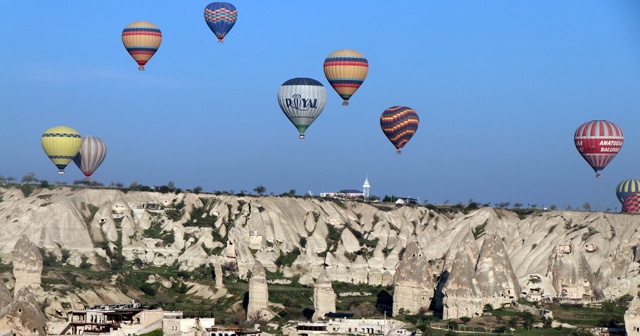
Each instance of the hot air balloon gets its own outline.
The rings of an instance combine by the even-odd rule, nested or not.
[[[83,136],[80,148],[73,160],[74,162],[85,176],[86,181],[90,181],[90,177],[101,164],[106,156],[107,151],[106,144],[100,138],[92,136]]]
[[[80,134],[75,130],[66,126],[58,126],[47,129],[43,134],[41,140],[44,151],[51,160],[59,169],[59,174],[64,174],[64,169],[68,164],[77,154],[81,145],[82,140]]]
[[[580,125],[576,131],[574,137],[575,146],[580,153],[593,169],[596,173],[596,178],[600,177],[599,171],[603,170],[607,165],[616,155],[620,150],[624,141],[623,133],[620,127],[612,122],[604,120],[593,120]]]
[[[144,71],[144,67],[149,60],[156,52],[161,44],[162,34],[158,27],[153,23],[145,21],[136,21],[126,26],[122,33],[122,41],[126,49],[129,53],[139,65],[139,70]]]
[[[304,139],[304,134],[306,130],[315,120],[320,114],[326,105],[327,95],[326,89],[319,81],[309,78],[295,78],[285,81],[279,89],[277,97],[279,105],[284,113],[291,122],[298,130],[300,139]]]
[[[368,72],[368,61],[362,54],[354,50],[342,49],[332,53],[324,60],[324,69],[325,75],[330,84],[335,90],[344,100],[341,105],[348,106],[350,98],[362,84],[366,77]]]
[[[629,213],[639,213],[640,211],[640,192],[635,192],[630,194],[625,198],[625,199],[622,205],[622,212]]]
[[[204,14],[205,22],[218,39],[218,43],[222,44],[224,38],[232,28],[237,20],[238,12],[234,5],[226,2],[213,2],[205,7]]]
[[[623,203],[625,198],[629,195],[635,192],[640,192],[640,180],[634,179],[629,179],[621,182],[617,185],[616,190],[616,195],[619,201]]]
[[[419,122],[419,118],[416,112],[411,108],[403,106],[394,106],[385,110],[380,117],[380,123],[381,129],[397,150],[397,154],[401,154],[401,150],[409,140],[410,140],[417,130]]]

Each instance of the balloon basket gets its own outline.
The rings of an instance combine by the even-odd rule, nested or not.
[[[596,175],[596,178],[600,178],[601,176],[598,172]]]
[[[299,139],[305,139],[305,135],[304,134],[300,134],[299,137]]]
[[[401,150],[397,150],[396,154],[397,153],[398,154],[402,154],[402,151]]]
[[[137,70],[141,71],[145,71],[145,70],[143,66],[141,66],[137,68],[139,69]]]
[[[59,173],[57,174],[63,175],[64,173],[65,172],[61,170],[57,172]]]
[[[219,39],[218,44],[223,44],[223,42],[224,41],[220,40]]]
[[[349,106],[349,102],[347,101],[343,101],[342,104],[342,106]]]

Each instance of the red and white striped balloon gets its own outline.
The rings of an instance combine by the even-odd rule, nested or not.
[[[624,141],[624,137],[623,132],[619,126],[612,122],[604,120],[592,120],[579,126],[574,135],[574,140],[576,148],[593,169],[596,173],[596,177],[600,177],[599,171],[603,170],[616,155],[620,150]]]
[[[100,138],[92,136],[83,136],[79,152],[74,158],[74,162],[85,176],[87,181],[89,181],[91,176],[104,160],[106,156],[107,150],[106,144]]]

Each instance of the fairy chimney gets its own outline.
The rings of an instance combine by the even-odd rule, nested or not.
[[[24,287],[28,287],[34,291],[39,289],[41,284],[41,276],[43,268],[43,262],[41,254],[37,246],[31,242],[26,235],[23,235],[16,243],[12,252],[13,260],[13,273],[16,280],[14,291],[14,297],[17,297],[20,290]]]
[[[519,284],[518,279],[514,271],[504,245],[501,237],[496,233],[486,233],[476,267],[476,275],[478,292],[482,295],[483,305],[489,304],[495,307],[500,307],[504,304],[516,300],[521,290]]]
[[[412,241],[408,243],[402,258],[397,267],[394,278],[393,315],[399,314],[401,309],[406,314],[415,314],[419,313],[420,309],[428,309],[434,296],[435,284],[433,280],[433,273],[427,260],[416,241]]]
[[[333,289],[331,284],[331,280],[328,275],[328,274],[325,268],[321,273],[316,281],[314,288],[314,307],[315,311],[312,320],[316,321],[319,319],[323,318],[326,313],[335,312],[336,310],[336,295]]]
[[[265,270],[259,261],[256,260],[251,272],[251,277],[249,281],[249,298],[247,310],[247,322],[256,323],[260,321],[269,321],[273,316],[273,314],[269,308],[268,303],[268,288]]]

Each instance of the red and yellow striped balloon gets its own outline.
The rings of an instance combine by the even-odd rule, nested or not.
[[[411,108],[403,106],[394,106],[385,110],[380,117],[380,125],[382,130],[387,137],[396,148],[398,154],[401,154],[401,150],[416,132],[419,124],[419,118],[416,112]]]
[[[330,84],[334,89],[344,100],[342,105],[347,106],[350,98],[362,84],[368,73],[368,62],[364,55],[357,51],[348,49],[342,49],[332,53],[324,60],[324,69],[325,75]]]
[[[136,21],[126,26],[122,33],[122,41],[126,49],[129,53],[139,65],[139,70],[143,71],[146,64],[159,48],[162,40],[162,33],[156,25],[150,22],[144,21]]]

